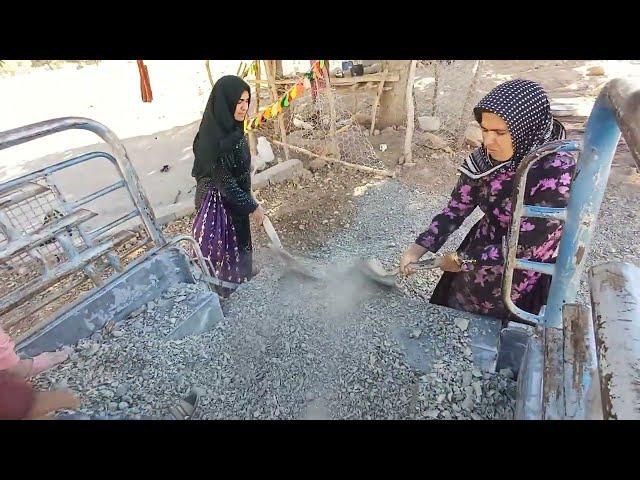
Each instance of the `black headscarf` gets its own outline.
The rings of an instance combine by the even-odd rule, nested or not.
[[[251,91],[249,85],[240,78],[234,75],[222,76],[215,84],[207,103],[199,129],[193,143],[194,163],[192,174],[196,179],[204,177],[211,177],[212,171],[212,165],[218,158],[220,154],[231,151],[244,137],[244,128],[243,121],[235,121],[234,114],[238,102],[243,92],[248,91],[250,100]]]
[[[482,119],[482,112],[488,111],[502,118],[507,124],[513,143],[514,153],[511,159],[505,162],[492,162],[483,144],[468,157],[465,167],[458,167],[461,171],[472,178],[479,178],[487,175],[505,166],[517,166],[522,159],[534,150],[551,141],[565,138],[565,130],[561,123],[554,119],[551,113],[550,103],[547,95],[540,85],[532,81],[518,79],[506,82],[496,87],[480,101],[473,111],[476,120],[479,124]]]

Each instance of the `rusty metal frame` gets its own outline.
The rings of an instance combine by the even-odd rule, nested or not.
[[[562,328],[562,305],[575,302],[581,276],[585,265],[585,260],[608,179],[611,165],[619,139],[622,133],[636,162],[640,168],[640,87],[626,80],[616,79],[607,83],[596,100],[585,129],[584,143],[571,184],[571,193],[566,210],[523,205],[524,191],[528,169],[533,162],[556,151],[571,151],[577,149],[577,142],[554,142],[544,146],[524,159],[517,171],[512,199],[513,215],[505,256],[505,269],[502,285],[502,297],[507,308],[526,324],[543,324],[548,327]],[[520,220],[522,216],[560,219],[565,221],[562,235],[555,264],[544,264],[516,259]],[[526,269],[552,275],[552,282],[544,316],[531,314],[516,307],[510,297],[511,287],[514,268]]]
[[[564,220],[566,216],[566,209],[523,204],[528,171],[534,163],[547,156],[559,152],[573,152],[579,150],[579,144],[574,141],[561,140],[549,143],[533,152],[523,159],[518,168],[514,177],[514,188],[511,198],[513,213],[508,238],[503,240],[503,250],[505,263],[502,281],[502,298],[506,307],[524,323],[532,325],[540,324],[545,316],[529,313],[517,307],[511,298],[511,292],[514,270],[519,269],[530,270],[553,276],[555,272],[555,264],[530,261],[516,258],[520,229],[520,221],[523,216],[528,217]]]
[[[56,133],[73,129],[89,130],[104,140],[111,148],[113,155],[105,152],[91,152],[29,173],[3,183],[0,187],[0,195],[6,194],[1,207],[6,207],[50,191],[59,203],[64,216],[58,221],[29,233],[22,232],[12,226],[5,214],[0,211],[0,227],[7,238],[7,243],[0,251],[0,261],[5,262],[25,252],[43,265],[44,270],[40,278],[29,282],[26,288],[10,292],[0,300],[0,311],[6,313],[46,290],[62,279],[81,270],[98,288],[105,283],[93,264],[100,256],[105,256],[109,265],[118,273],[124,271],[119,257],[112,249],[131,238],[131,232],[103,235],[125,222],[139,216],[150,240],[158,247],[166,245],[167,241],[157,223],[149,201],[141,188],[138,177],[123,145],[111,130],[94,120],[70,117],[50,120],[0,133],[0,150],[21,144]],[[60,193],[49,177],[56,172],[97,158],[104,158],[113,165],[121,180],[116,182],[75,201],[69,202]],[[79,207],[119,189],[125,189],[134,206],[134,210],[103,226],[88,232],[80,223],[96,215]],[[36,249],[54,238],[68,257],[68,261],[53,269]],[[64,233],[66,227],[73,227],[87,248],[80,251]],[[39,185],[36,181],[45,180],[47,186]],[[44,305],[53,300],[45,299]]]
[[[108,144],[112,149],[114,162],[120,175],[125,181],[125,185],[130,197],[138,212],[149,235],[157,246],[165,244],[166,240],[155,220],[155,216],[150,203],[144,193],[139,179],[135,171],[124,146],[118,137],[111,130],[101,123],[87,118],[77,117],[65,117],[41,122],[0,133],[0,150],[19,145],[33,140],[64,131],[75,129],[87,130],[93,132]]]

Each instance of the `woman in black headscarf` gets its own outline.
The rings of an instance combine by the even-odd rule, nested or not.
[[[445,254],[441,268],[445,271],[431,298],[432,303],[507,320],[510,315],[502,302],[501,287],[504,260],[502,242],[509,229],[512,212],[511,197],[515,172],[521,160],[534,150],[551,141],[564,138],[564,128],[551,114],[549,99],[540,85],[527,80],[513,80],[501,84],[488,94],[474,109],[474,116],[482,128],[483,145],[472,153],[459,168],[461,175],[447,206],[440,214],[435,216],[429,226],[404,253],[401,260],[401,272],[406,275],[413,272],[410,265],[427,252],[436,252],[477,206],[484,212],[484,217],[471,229],[456,253],[476,262],[461,264],[455,254]],[[560,208],[567,206],[570,184],[575,166],[573,155],[566,153],[555,153],[535,163],[529,171],[524,200],[526,204]],[[553,262],[562,232],[561,221],[522,217],[517,258],[548,263]],[[548,297],[549,277],[533,271],[515,270],[513,280],[511,297],[517,306],[537,315]]]
[[[214,270],[210,273],[218,280],[220,294],[227,296],[241,283],[250,279],[253,275],[251,234],[249,216],[253,216],[258,224],[262,223],[265,213],[251,194],[250,154],[244,132],[244,121],[250,104],[250,87],[239,77],[230,75],[220,78],[214,86],[206,106],[201,123],[193,144],[194,160],[192,175],[197,181],[195,204],[197,212],[193,227],[193,235],[199,244],[203,255],[210,260]]]

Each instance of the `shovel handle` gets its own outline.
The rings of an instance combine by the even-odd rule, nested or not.
[[[438,256],[409,264],[417,270],[425,270],[437,268],[441,266],[443,256],[439,255]],[[461,258],[456,254],[458,262],[461,266],[467,264],[472,264],[476,263],[474,259]]]
[[[272,244],[277,248],[282,249],[282,245],[278,235],[273,226],[269,218],[265,214],[262,225],[264,229]]]

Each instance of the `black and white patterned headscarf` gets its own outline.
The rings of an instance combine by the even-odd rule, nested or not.
[[[554,119],[551,113],[550,103],[547,95],[540,85],[531,81],[518,79],[505,82],[498,86],[482,99],[474,109],[474,115],[477,122],[481,122],[482,112],[488,111],[497,115],[506,122],[513,142],[514,154],[510,160],[503,162],[495,162],[491,160],[486,149],[483,145],[473,152],[466,161],[466,165],[458,169],[473,179],[486,176],[501,168],[509,166],[515,167],[528,154],[548,142],[565,138],[565,130],[561,123]]]

